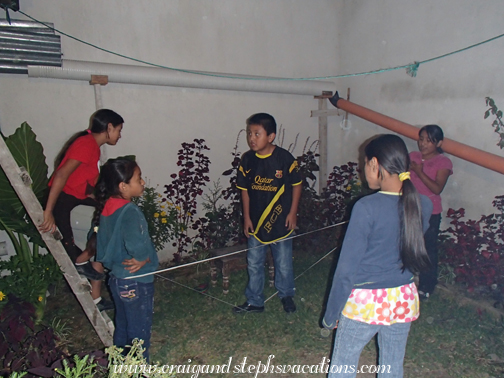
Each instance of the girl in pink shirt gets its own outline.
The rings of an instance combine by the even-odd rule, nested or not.
[[[444,155],[441,147],[444,137],[442,129],[437,125],[426,125],[420,129],[419,134],[418,147],[419,151],[410,153],[411,165],[410,163],[411,180],[419,193],[427,196],[433,202],[433,211],[429,223],[429,228],[425,234],[425,243],[429,258],[431,262],[431,269],[421,274],[418,288],[420,299],[427,299],[433,292],[437,283],[437,275],[438,255],[437,242],[440,225],[442,208],[440,194],[443,190],[449,177],[453,172],[453,166],[451,160]]]

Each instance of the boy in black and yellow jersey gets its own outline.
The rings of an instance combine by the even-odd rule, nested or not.
[[[247,141],[251,150],[243,155],[240,165],[237,180],[237,186],[242,192],[244,224],[244,232],[248,239],[248,252],[247,257],[249,280],[245,293],[247,300],[243,305],[234,307],[233,311],[237,313],[264,312],[264,266],[268,245],[271,247],[275,266],[275,286],[278,291],[285,311],[291,313],[297,311],[293,300],[294,292],[294,278],[292,262],[292,239],[288,237],[296,228],[298,203],[301,195],[301,186],[302,180],[296,160],[288,151],[273,144],[276,134],[276,121],[270,114],[258,113],[247,119]]]

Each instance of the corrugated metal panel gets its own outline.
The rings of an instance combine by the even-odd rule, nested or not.
[[[28,21],[11,20],[11,24],[5,19],[0,19],[0,73],[9,73],[28,74],[27,66],[32,65],[61,67],[62,63],[61,58],[61,43],[60,36],[55,34],[53,30],[44,27],[37,23]],[[47,24],[52,27],[52,24],[48,23]]]

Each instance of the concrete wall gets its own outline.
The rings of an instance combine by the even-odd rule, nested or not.
[[[277,0],[273,1],[198,0],[141,2],[129,0],[89,1],[70,2],[62,0],[43,1],[23,0],[21,4],[22,11],[42,21],[53,22],[56,29],[104,48],[153,63],[184,69],[268,76],[301,77],[330,74],[336,71],[337,45],[335,15],[339,4],[332,1]],[[289,144],[299,132],[301,140],[318,137],[318,120],[310,117],[310,110],[317,108],[318,102],[311,96],[283,95],[131,85],[109,84],[102,88],[103,105],[120,113],[125,119],[123,136],[118,145],[107,149],[108,157],[130,154],[136,155],[145,178],[152,185],[170,183],[170,173],[176,172],[177,151],[181,143],[202,137],[211,149],[208,154],[211,161],[211,180],[217,180],[222,172],[230,167],[232,150],[239,130],[245,127],[245,118],[256,112],[270,112],[286,130],[285,145]],[[50,165],[64,141],[76,131],[85,129],[95,108],[93,87],[84,82],[29,78],[23,75],[0,75],[0,128],[8,136],[25,120],[31,125],[44,147]],[[137,64],[98,50],[62,36],[63,58],[112,63]],[[240,141],[241,151],[247,149],[243,136]],[[11,11],[11,18],[25,18]]]
[[[417,76],[413,78],[407,75],[404,69],[360,77],[336,80],[337,87],[346,95],[346,88],[351,87],[351,101],[389,116],[417,126],[433,123],[440,124],[447,137],[501,156],[504,152],[495,145],[499,139],[491,126],[492,120],[483,120],[486,96],[494,97],[500,108],[504,108],[503,81],[504,37],[492,42],[449,57],[420,65]],[[420,1],[377,0],[373,1],[341,1],[338,10],[338,73],[345,74],[398,66],[428,59],[454,51],[502,34],[501,1],[490,1],[478,2],[469,0],[439,1],[432,0]],[[457,209],[463,207],[469,217],[476,218],[493,211],[491,204],[494,196],[503,194],[503,176],[449,155],[454,164],[454,175],[450,177],[442,195],[444,211],[451,207]],[[355,146],[368,137],[386,130],[350,115],[352,130],[344,131],[335,125],[331,130],[330,140],[336,148],[331,149],[330,160],[339,164],[356,156]],[[408,142],[408,147],[413,150],[417,148],[415,142]]]
[[[106,49],[157,64],[186,69],[268,76],[303,77],[349,74],[411,63],[447,53],[501,34],[500,0],[473,1],[469,0],[375,0],[371,1],[329,0],[253,0],[178,0],[142,2],[127,0],[104,1],[22,0],[21,7],[24,12],[42,21],[53,22],[57,29]],[[170,183],[169,175],[176,171],[176,153],[181,143],[197,138],[204,138],[210,148],[211,179],[216,181],[229,166],[236,135],[249,115],[258,111],[270,112],[287,130],[284,145],[288,145],[299,132],[301,141],[318,138],[317,119],[309,117],[311,109],[317,109],[317,101],[310,96],[283,95],[131,85],[110,84],[102,88],[104,106],[116,110],[125,118],[123,137],[117,146],[107,150],[108,157],[135,153],[146,179],[153,185]],[[416,78],[411,78],[402,70],[360,77],[333,80],[342,95],[351,86],[351,101],[414,125],[437,123],[442,126],[447,137],[498,154],[503,154],[496,145],[497,135],[492,130],[490,120],[483,120],[486,96],[492,96],[504,109],[504,96],[501,91],[504,75],[500,69],[504,56],[504,38],[450,57],[421,65]],[[65,140],[72,134],[87,127],[89,117],[95,109],[93,87],[83,82],[29,78],[23,75],[0,75],[0,128],[8,136],[25,120],[32,126],[44,146],[49,165]],[[502,176],[453,157],[455,173],[449,180],[443,195],[444,209],[465,207],[472,218],[490,212],[492,197],[502,193]],[[350,115],[352,126],[347,132],[340,128],[342,116],[329,118],[329,166],[357,160],[357,146],[370,136],[386,130]],[[63,58],[101,62],[136,64],[62,36]],[[242,137],[239,148],[245,152],[246,144]],[[21,15],[11,12],[11,18],[25,19]],[[414,142],[407,142],[410,149],[416,149]]]

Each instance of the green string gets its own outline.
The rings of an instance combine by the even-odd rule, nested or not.
[[[134,58],[105,49],[65,33],[43,22],[38,20],[19,10],[18,12],[32,20],[52,30],[79,42],[105,52],[130,60],[151,66],[167,69],[174,71],[198,75],[223,78],[268,81],[302,81],[321,80],[341,78],[354,77],[380,73],[402,69],[406,69],[407,74],[412,77],[416,77],[419,65],[447,57],[473,48],[495,40],[504,36],[504,34],[502,34],[475,44],[435,57],[421,61],[415,61],[414,63],[388,68],[350,74],[314,77],[298,78],[269,78],[247,77],[240,77],[236,76],[207,73],[170,67],[149,62]]]

